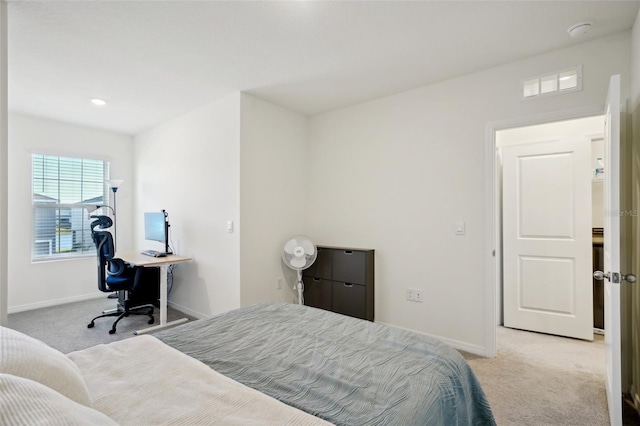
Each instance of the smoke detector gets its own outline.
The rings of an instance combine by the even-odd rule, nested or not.
[[[575,38],[579,37],[589,31],[593,25],[593,23],[588,21],[584,21],[586,22],[581,22],[573,25],[567,29],[567,33],[572,37]]]

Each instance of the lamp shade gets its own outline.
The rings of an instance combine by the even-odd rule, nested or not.
[[[123,180],[121,179],[109,179],[111,180],[107,180],[107,184],[112,188],[113,188],[117,189],[123,182]]]

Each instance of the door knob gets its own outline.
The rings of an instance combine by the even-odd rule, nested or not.
[[[593,271],[593,277],[597,280],[603,280],[605,277],[608,281],[609,278],[609,274],[607,272],[606,274],[602,271],[597,270],[599,271]]]
[[[627,281],[629,283],[635,283],[637,280],[636,276],[633,274],[628,274],[626,275],[622,275],[622,279]]]
[[[616,273],[611,274],[609,273],[605,273],[601,271],[595,271],[592,276],[597,280],[601,280],[606,279],[613,283],[619,283],[623,280],[625,280],[629,283],[634,283],[638,280],[634,274],[629,274],[625,275]]]

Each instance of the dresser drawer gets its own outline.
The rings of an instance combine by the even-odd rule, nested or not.
[[[310,267],[303,271],[303,276],[310,277],[320,278],[322,279],[331,280],[332,276],[332,254],[333,250],[325,248],[317,247],[317,257],[314,263]]]
[[[304,304],[310,306],[327,310],[332,310],[332,282],[328,280],[318,279],[320,278],[303,277],[304,289]]]
[[[338,250],[333,250],[333,273],[332,277],[334,281],[338,281],[355,284],[366,284],[366,254],[364,251],[343,249]]]
[[[333,281],[333,292],[332,296],[333,306],[332,310],[337,313],[339,313],[357,318],[366,319],[366,288],[364,285],[341,282],[337,282]]]

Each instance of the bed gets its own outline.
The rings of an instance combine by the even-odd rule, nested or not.
[[[403,425],[445,425],[494,424],[494,420],[483,391],[469,366],[456,350],[437,340],[406,331],[305,306],[268,302],[231,311],[206,320],[197,321],[154,335],[170,346],[200,361],[222,374],[287,404],[338,425],[392,424]]]
[[[145,335],[64,355],[36,340],[9,329],[0,329],[0,424],[99,424],[146,425],[164,424],[187,425],[205,424],[352,425],[376,424],[385,425],[494,425],[495,421],[479,383],[470,368],[457,351],[436,340],[405,331],[304,306],[270,302],[235,310],[157,333],[153,336]]]

